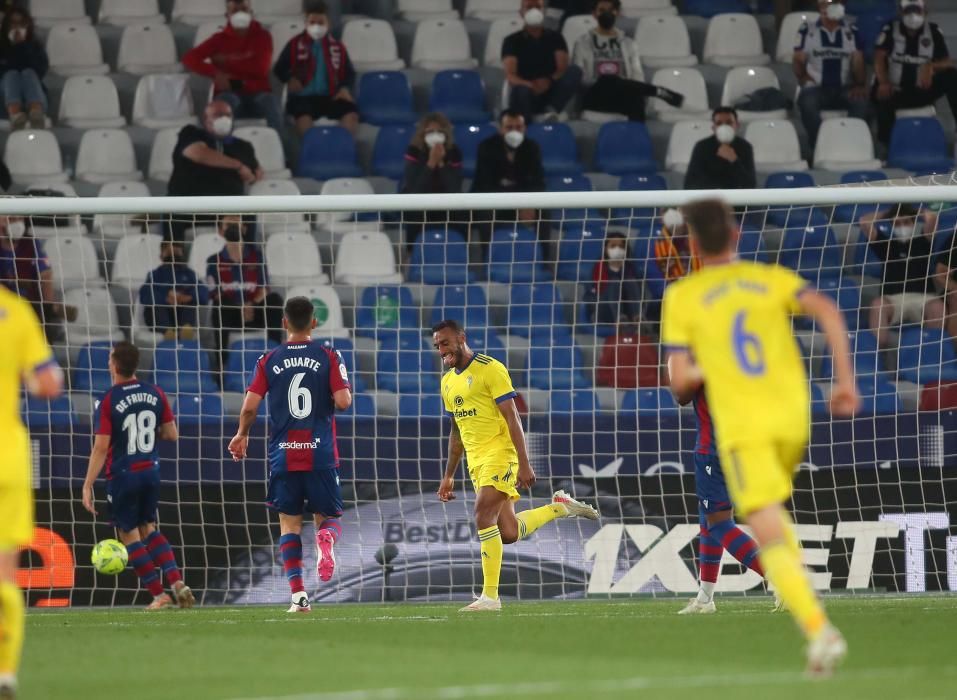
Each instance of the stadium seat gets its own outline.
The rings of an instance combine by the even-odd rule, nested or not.
[[[64,24],[56,24],[49,31],[45,44],[51,72],[61,76],[88,75],[104,75],[110,72],[110,67],[104,62],[102,49],[98,33],[91,25],[71,22]]]
[[[526,384],[532,388],[547,390],[561,390],[582,389],[592,385],[583,372],[583,356],[580,348],[569,338],[569,344],[540,346],[533,344],[528,353],[526,360]]]
[[[667,190],[668,186],[664,177],[658,174],[631,174],[622,176],[619,180],[618,187],[619,191],[644,191]],[[649,220],[656,216],[656,207],[647,207],[623,208],[617,208],[612,211],[611,218],[619,220],[621,224],[630,227],[638,220]]]
[[[79,129],[104,128],[118,128],[126,125],[125,119],[121,116],[118,92],[112,80],[107,76],[71,76],[65,81],[60,98],[58,120],[61,125]]]
[[[456,19],[460,16],[453,6],[452,0],[396,0],[396,10],[400,17],[411,22],[419,22],[432,19]]]
[[[339,353],[341,360],[348,372],[354,395],[365,390],[366,381],[357,361],[355,347],[348,335],[341,337],[327,337],[318,332],[318,328],[313,333],[313,340],[320,343],[326,347]]]
[[[14,183],[24,185],[39,181],[52,182],[66,182],[69,178],[63,167],[62,158],[59,145],[53,132],[45,130],[21,130],[10,133],[5,144],[3,160],[10,171]]]
[[[516,16],[516,3],[512,0],[466,0],[464,17],[473,17],[480,20],[491,22],[503,17],[510,18]]]
[[[361,177],[363,173],[357,162],[356,146],[352,136],[346,129],[336,126],[318,126],[310,129],[303,137],[296,172],[296,176],[323,180],[346,177]]]
[[[214,381],[208,353],[195,341],[161,341],[154,350],[152,380],[168,394],[210,394],[217,393],[218,389]]]
[[[559,328],[564,329],[566,324],[563,313],[564,302],[556,285],[550,282],[540,282],[532,284],[513,283],[510,292],[509,304],[507,310],[507,327],[510,334],[525,337]],[[558,332],[562,335],[570,334]]]
[[[62,395],[54,399],[40,399],[28,394],[23,403],[23,414],[25,422],[28,428],[33,431],[48,430],[67,430],[73,427],[76,422],[74,411],[69,396]]]
[[[663,68],[656,71],[652,79],[653,84],[669,89],[684,95],[685,99],[681,108],[673,107],[657,99],[650,99],[648,103],[649,113],[655,115],[658,120],[670,123],[682,121],[710,120],[711,116],[706,86],[703,75],[696,68]]]
[[[766,179],[764,187],[767,189],[787,189],[815,187],[816,184],[811,173],[804,171],[783,171],[769,174]]]
[[[746,228],[741,231],[738,241],[737,253],[739,258],[755,262],[765,263],[769,262],[769,257],[762,238],[761,231]]]
[[[854,332],[858,330],[862,306],[861,287],[852,277],[823,277],[818,281],[817,289],[831,297],[837,304],[843,314],[849,331]]]
[[[872,204],[868,205],[846,204],[835,206],[833,214],[833,221],[840,223],[856,223],[864,213],[878,211],[883,205]],[[841,184],[859,184],[887,180],[887,176],[883,171],[877,170],[845,172],[840,179]]]
[[[549,410],[550,414],[581,414],[594,415],[603,411],[595,392],[587,389],[578,389],[576,390],[552,390],[550,394]]]
[[[182,393],[175,396],[173,403],[173,411],[179,424],[190,425],[196,425],[202,423],[218,423],[223,421],[226,415],[222,397],[219,393],[201,394]],[[227,391],[245,391],[245,386],[240,389],[223,389]]]
[[[463,175],[469,178],[474,177],[478,147],[481,142],[498,132],[496,127],[491,124],[486,123],[482,124],[455,125],[454,130],[455,142],[461,150],[463,158]]]
[[[428,228],[415,240],[408,270],[408,280],[412,282],[421,282],[427,284],[449,285],[466,284],[472,281],[468,266],[468,246],[461,233],[455,230],[444,228]]]
[[[954,160],[950,155],[945,134],[939,121],[931,116],[922,118],[897,118],[891,136],[888,155],[888,166],[908,170],[919,173],[940,172],[948,172],[954,168]]]
[[[876,337],[872,331],[860,329],[855,332],[849,332],[849,339],[855,372],[859,382],[866,380],[874,383],[882,374],[881,357]],[[820,377],[826,381],[831,379],[833,375],[831,356],[828,351],[821,356],[820,369]]]
[[[311,300],[314,308],[314,315],[317,325],[313,332],[314,337],[342,339],[349,337],[349,332],[345,327],[340,298],[333,287],[325,284],[310,284],[308,285],[290,287],[286,292],[286,299],[298,296],[303,296]]]
[[[621,5],[621,11],[623,15],[630,18],[635,17],[663,15],[674,15],[678,12],[676,7],[672,4],[672,0],[622,0]]]
[[[374,189],[367,179],[360,178],[343,177],[345,178],[334,178],[323,182],[320,194],[325,195],[369,195],[374,194]],[[377,221],[379,217],[378,213],[362,212],[320,211],[314,213],[314,220],[317,226],[328,229],[334,227],[337,222],[360,220],[368,220]]]
[[[383,341],[376,356],[377,373],[376,374],[377,389],[403,394],[437,394],[439,389],[439,373],[437,369],[437,356],[418,331],[405,331]]]
[[[144,283],[148,273],[160,265],[160,249],[162,237],[154,233],[131,233],[119,240],[113,258],[110,278],[111,284],[123,287],[135,293]],[[205,266],[202,273],[205,279]]]
[[[193,41],[193,47],[198,46],[215,34],[224,29],[226,25],[224,17],[222,15],[217,19],[204,22],[197,26]]]
[[[955,356],[954,341],[943,329],[923,328],[916,326],[905,326],[900,333],[898,356],[898,377],[902,380],[922,384],[933,382],[946,382],[957,381],[957,356]]]
[[[63,304],[77,308],[78,315],[74,322],[64,322],[64,327],[67,345],[71,347],[80,347],[98,341],[117,341],[125,338],[119,329],[114,302],[108,289],[100,286],[85,286],[81,288],[67,290],[63,295]]]
[[[776,61],[790,65],[792,62],[797,33],[804,22],[811,24],[817,21],[819,14],[814,11],[789,12],[783,19],[778,34],[775,56]]]
[[[661,374],[657,345],[652,338],[630,334],[607,336],[600,352],[596,369],[596,385],[625,389],[644,387],[659,387]]]
[[[391,125],[380,127],[373,149],[372,166],[373,173],[399,181],[403,179],[405,168],[405,154],[415,132],[415,125]]]
[[[285,164],[285,158],[279,134],[274,130],[265,126],[246,126],[235,129],[233,136],[246,140],[253,146],[256,158],[260,166],[264,170],[266,179],[287,179],[293,176]]]
[[[133,105],[132,124],[154,129],[160,129],[170,127],[180,127],[197,122],[192,94],[189,84],[189,75],[182,73],[143,76],[137,84]]]
[[[490,23],[486,39],[483,62],[485,66],[498,68],[502,67],[501,55],[502,47],[505,37],[522,29],[524,25],[523,21],[513,6],[513,16],[497,18]]]
[[[231,342],[228,349],[226,364],[223,371],[223,391],[243,393],[252,381],[253,373],[258,359],[277,344],[266,338],[249,335],[243,335],[238,339]]]
[[[256,220],[262,234],[267,237],[275,233],[311,233],[311,227],[307,214],[300,212],[280,212],[278,213],[262,213],[258,215]],[[298,196],[302,193],[295,181],[289,179],[285,180],[265,179],[252,184],[249,189],[249,196],[275,197],[280,196]]]
[[[570,54],[572,52],[577,41],[580,37],[597,27],[597,20],[590,14],[580,14],[565,17],[562,27],[562,33]]]
[[[83,181],[98,184],[116,181],[132,181],[141,180],[143,176],[141,171],[137,169],[133,145],[128,132],[122,129],[95,129],[84,132],[80,144],[75,169],[76,178]]]
[[[577,282],[591,281],[593,266],[602,259],[604,254],[605,230],[600,224],[593,222],[575,222],[563,226],[558,248],[558,261],[556,267],[556,279]]]
[[[295,36],[302,33],[305,28],[305,22],[300,12],[296,17],[288,17],[280,19],[274,23],[268,23],[269,31],[272,38],[273,48],[272,65],[275,65],[283,50],[290,40]],[[263,22],[262,18],[257,15],[257,20]]]
[[[365,72],[359,80],[358,105],[362,121],[379,126],[398,124],[406,125],[414,122],[416,117],[413,107],[412,91],[407,76],[400,71]]]
[[[577,175],[551,176],[546,177],[546,192],[589,192],[593,190],[591,180],[583,174]],[[581,223],[588,218],[604,218],[601,210],[593,208],[562,208],[551,210],[549,214],[554,222],[558,223],[559,227],[563,227],[567,224]]]
[[[484,289],[481,285],[467,285],[463,286],[440,286],[436,290],[432,306],[430,323],[431,327],[443,320],[452,319],[457,321],[467,329],[475,328],[477,333],[489,326],[488,303]],[[470,344],[472,332],[468,332]]]
[[[712,121],[708,120],[686,121],[677,122],[672,128],[669,138],[664,166],[668,170],[683,174],[687,171],[694,146],[700,141],[711,136],[713,132]]]
[[[355,311],[355,334],[359,337],[370,337],[382,340],[394,337],[399,331],[421,332],[421,324],[419,318],[419,310],[407,286],[382,285],[380,286],[368,287],[363,290]]]
[[[342,238],[336,253],[335,283],[359,286],[379,284],[398,284],[403,280],[397,269],[394,249],[391,241],[386,234],[379,231],[350,231]]]
[[[100,4],[97,23],[103,25],[125,26],[130,24],[165,23],[165,16],[160,13],[157,0],[100,0]]]
[[[878,378],[858,378],[858,388],[861,398],[861,407],[857,415],[895,415],[905,410],[904,404],[898,392],[895,384],[879,376]]]
[[[708,25],[703,52],[703,62],[725,67],[746,66],[763,66],[770,63],[770,58],[764,51],[761,31],[755,18],[751,14],[737,13],[727,13],[713,16]]]
[[[751,8],[748,0],[685,0],[684,5],[684,13],[709,18],[725,13],[742,13],[749,12]]]
[[[31,0],[29,6],[32,17],[37,27],[46,28],[65,23],[76,24],[91,24],[90,18],[86,13],[84,0]]]
[[[74,362],[71,386],[74,391],[83,391],[98,394],[105,392],[113,385],[108,365],[113,343],[109,341],[98,341],[81,347]]]
[[[303,7],[301,0],[269,0],[269,3],[259,3],[256,9],[256,19],[263,24],[271,27],[281,22],[289,22],[295,20],[302,21]]]
[[[641,60],[644,66],[652,68],[690,67],[698,64],[698,58],[693,54],[689,32],[685,22],[680,16],[653,15],[641,17],[635,32],[635,38],[641,52]]]
[[[537,233],[519,224],[513,227],[500,227],[493,231],[488,251],[489,259],[488,277],[490,281],[506,283],[521,282],[531,282],[550,278],[549,274],[542,265],[543,257]]]
[[[722,91],[721,104],[734,106],[758,90],[769,88],[780,89],[780,84],[776,75],[770,68],[758,66],[759,67],[740,67],[732,68],[726,75]],[[787,110],[781,109],[758,111],[751,111],[737,108],[740,123],[756,120],[787,119]]]
[[[185,24],[197,26],[203,23],[216,20],[221,21],[224,13],[223,3],[218,0],[174,0],[171,13],[173,21],[178,21]]]
[[[182,67],[178,60],[174,38],[170,28],[164,24],[137,24],[125,26],[121,37],[117,59],[117,67],[119,71],[140,75],[163,73],[173,73],[181,71]]]
[[[840,277],[843,266],[843,249],[838,243],[832,230],[827,225],[811,225],[804,227],[787,229],[784,233],[779,254],[778,263],[796,271],[803,277],[815,283],[826,277]]]
[[[557,123],[532,123],[527,130],[526,137],[537,143],[541,149],[543,166],[547,175],[574,175],[583,172],[583,167],[578,158],[578,151],[574,133],[567,124]]]
[[[436,394],[420,395],[400,395],[398,398],[398,408],[397,415],[403,417],[441,417],[445,416],[445,409],[443,400],[441,396]]]
[[[819,131],[814,153],[814,168],[839,172],[876,169],[880,167],[880,160],[874,157],[874,146],[869,125],[862,119],[849,118],[825,119]]]
[[[148,177],[153,180],[161,181],[165,183],[170,179],[173,168],[173,155],[181,127],[167,127],[156,132],[151,148],[148,169]]]
[[[105,283],[101,276],[96,249],[93,242],[87,235],[58,235],[45,239],[45,251],[52,270],[54,283],[62,290],[87,286],[101,286]]]
[[[412,48],[411,63],[413,67],[435,71],[457,69],[471,69],[477,67],[477,62],[471,55],[469,37],[465,27],[461,20],[452,18],[424,19],[417,24]]]
[[[446,70],[435,74],[430,92],[429,111],[434,112],[441,112],[454,123],[465,123],[489,121],[493,116],[485,109],[485,90],[481,77],[476,70]]]
[[[396,39],[391,24],[383,19],[360,18],[348,21],[343,28],[342,38],[356,71],[360,72],[402,70],[406,63],[399,57]]]
[[[206,279],[207,267],[207,262],[208,258],[219,253],[223,248],[225,243],[223,237],[217,232],[208,232],[206,233],[197,233],[194,238],[190,246],[190,250],[188,260],[188,265],[197,275],[198,279],[202,280]]]
[[[134,230],[139,231],[139,226],[133,222],[138,218],[134,215],[122,214],[115,215],[111,214],[96,214],[93,220],[93,233],[106,238],[119,238]],[[144,182],[134,181],[126,181],[124,182],[109,182],[102,185],[99,190],[97,197],[151,197],[148,186]]]
[[[638,122],[614,122],[601,125],[599,130],[595,152],[595,167],[600,171],[614,175],[622,175],[640,173],[654,173],[659,169],[655,161],[652,142],[645,124]],[[622,144],[627,144],[627,148],[623,148]]]
[[[657,417],[677,415],[679,409],[669,389],[662,387],[657,388],[644,388],[632,390],[625,393],[621,407],[621,412],[634,412],[638,415]]]
[[[753,145],[755,166],[757,171],[803,171],[808,169],[808,163],[801,158],[800,146],[795,128],[791,122],[784,120],[759,120],[750,122],[747,126],[744,138]]]
[[[957,409],[957,382],[929,382],[921,391],[919,402],[919,410],[935,412]]]
[[[265,257],[268,275],[271,284],[281,287],[289,287],[308,284],[324,284],[328,282],[328,277],[322,270],[322,262],[317,244],[309,232],[294,232],[288,231],[273,233],[267,237],[265,247]]]

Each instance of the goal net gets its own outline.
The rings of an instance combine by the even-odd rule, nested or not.
[[[277,549],[278,525],[264,506],[266,414],[255,425],[248,459],[235,464],[225,452],[252,367],[260,354],[281,339],[276,319],[284,298],[304,294],[314,303],[318,339],[341,351],[356,393],[353,408],[336,419],[346,508],[335,580],[320,587],[313,574],[316,553],[306,548],[304,566],[311,599],[328,602],[467,599],[482,581],[469,485],[461,471],[455,501],[442,505],[434,495],[444,466],[449,426],[438,393],[441,370],[428,329],[448,317],[464,323],[471,347],[506,362],[516,387],[538,483],[518,508],[540,505],[559,487],[599,506],[601,521],[559,520],[505,551],[502,594],[525,599],[645,594],[684,595],[696,589],[698,516],[693,479],[694,412],[675,405],[664,382],[658,339],[661,297],[666,284],[693,268],[680,222],[670,210],[702,195],[678,191],[568,192],[518,195],[195,198],[3,199],[0,214],[25,217],[26,234],[3,242],[4,282],[35,302],[68,379],[68,394],[54,401],[22,400],[32,437],[38,529],[17,574],[33,606],[126,605],[147,600],[131,569],[114,578],[93,573],[89,558],[92,544],[113,534],[107,522],[86,513],[78,499],[90,448],[96,398],[110,384],[107,362],[111,342],[131,338],[142,351],[140,378],[158,383],[169,395],[181,430],[179,441],[162,445],[160,522],[190,583],[204,604],[289,602]],[[956,309],[943,303],[947,273],[930,280],[927,300],[947,309],[924,319],[921,302],[874,310],[889,289],[860,218],[867,215],[878,238],[902,236],[910,222],[914,240],[930,240],[934,264],[947,260],[957,219],[957,187],[912,181],[904,185],[762,190],[726,194],[741,221],[740,257],[788,265],[836,299],[848,323],[864,410],[854,420],[832,420],[827,410],[831,363],[820,333],[806,322],[794,321],[812,387],[812,444],[796,478],[793,508],[816,588],[834,592],[957,590],[957,361],[949,329]],[[764,582],[726,555],[717,591],[764,595]],[[243,246],[224,249],[228,227],[240,226]],[[155,272],[172,253],[176,267]],[[94,490],[103,512],[104,482]]]

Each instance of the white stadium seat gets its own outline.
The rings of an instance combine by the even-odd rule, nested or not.
[[[276,232],[287,231],[310,232],[311,228],[307,215],[303,213],[285,212],[281,213],[263,213],[258,216],[258,224],[263,233],[267,235]],[[249,196],[299,196],[301,192],[297,184],[292,179],[265,179],[250,185]]]
[[[808,169],[808,163],[801,158],[800,147],[795,127],[788,120],[757,120],[749,123],[743,137],[753,146],[756,170],[764,172],[787,171],[803,171]]]
[[[287,22],[296,20],[303,21],[303,0],[269,0],[265,2],[259,2],[254,4],[255,19],[269,27],[281,22]]]
[[[142,179],[142,172],[137,168],[134,148],[128,132],[123,129],[95,129],[84,132],[81,140],[75,166],[77,180],[98,184],[116,181],[133,181]]]
[[[320,283],[324,284],[328,282],[328,277],[322,271],[322,263],[318,247],[310,232],[281,232],[269,235],[266,240],[265,251],[265,258],[270,284],[286,288],[300,285]]]
[[[61,125],[79,129],[102,128],[118,128],[126,125],[126,120],[121,116],[119,96],[115,85],[109,76],[70,76],[64,85],[61,93],[58,120]]]
[[[62,23],[81,24],[91,24],[90,18],[86,13],[84,0],[32,0],[29,4],[31,14],[37,27],[46,28]]]
[[[221,31],[225,28],[225,22],[223,18],[205,23],[198,26],[193,41],[193,47],[197,46],[215,34]]]
[[[789,12],[783,19],[779,30],[775,54],[776,61],[788,64],[792,63],[793,55],[798,31],[804,22],[812,23],[818,20],[819,13],[811,11]]]
[[[135,294],[146,280],[147,274],[160,265],[160,249],[162,237],[154,233],[132,233],[120,239],[114,254],[110,277],[111,283],[129,290]]]
[[[103,286],[105,282],[100,275],[100,270],[95,246],[89,237],[82,235],[63,235],[45,239],[44,246],[53,274],[53,279],[61,291],[88,286]]]
[[[593,16],[589,14],[567,16],[562,29],[562,35],[567,45],[570,55],[573,50],[578,38],[597,26],[597,22]]]
[[[419,22],[423,20],[442,19],[457,19],[460,15],[453,9],[452,0],[397,0],[397,12],[402,18],[412,22]]]
[[[108,238],[119,238],[132,232],[139,232],[139,228],[133,223],[137,217],[133,215],[117,214],[119,215],[97,214],[93,220],[93,230],[96,235]],[[115,181],[103,184],[99,190],[97,197],[150,197],[150,191],[147,185],[140,181]]]
[[[148,177],[155,180],[168,181],[172,173],[173,167],[173,154],[181,127],[168,127],[157,132],[153,140],[148,168]]]
[[[270,26],[270,31],[273,43],[273,52],[272,63],[274,66],[282,51],[291,38],[303,32],[305,28],[304,20],[301,18],[287,19]]]
[[[741,13],[728,13],[714,16],[709,22],[703,50],[703,61],[724,67],[745,66],[762,66],[770,63],[770,58],[764,51],[760,29],[753,15]]]
[[[501,54],[503,41],[509,35],[521,30],[524,26],[522,18],[516,15],[515,17],[495,19],[490,25],[487,34],[483,62],[485,66],[502,68]]]
[[[721,106],[732,106],[755,91],[766,88],[775,88],[780,89],[780,83],[774,71],[767,67],[759,66],[755,67],[736,67],[727,72],[722,93]],[[738,109],[739,120],[743,122],[759,119],[783,119],[787,117],[787,113],[784,109],[764,111],[750,111]]]
[[[640,18],[635,34],[635,38],[643,65],[651,68],[674,67],[687,67],[697,65],[699,59],[692,52],[689,32],[684,20],[678,16],[651,15]]]
[[[663,68],[656,71],[652,79],[653,84],[664,87],[684,95],[685,99],[681,108],[673,107],[658,99],[653,98],[648,101],[649,113],[657,113],[657,120],[669,122],[706,119],[710,118],[711,111],[708,102],[707,88],[703,76],[696,68]]]
[[[814,153],[814,167],[831,171],[844,172],[854,170],[871,170],[880,168],[880,161],[875,158],[874,144],[869,126],[863,119],[846,118],[824,119],[819,131]]]
[[[130,24],[165,23],[165,16],[160,13],[157,0],[100,0],[100,6],[98,16],[98,24],[125,26]]]
[[[133,107],[133,124],[154,129],[197,123],[197,119],[188,74],[182,73],[146,75],[140,78],[135,93]]]
[[[84,75],[104,75],[110,72],[109,66],[104,62],[102,48],[96,28],[86,24],[67,23],[69,24],[58,24],[49,31],[45,44],[51,71],[61,76]]]
[[[388,235],[379,231],[350,231],[343,236],[336,253],[335,282],[341,284],[364,286],[379,284],[400,284],[403,278],[397,269],[394,249]]]
[[[518,4],[513,0],[467,0],[465,7],[465,16],[475,18],[481,20],[490,22],[503,17],[510,18],[519,16]]]
[[[269,127],[259,126],[248,126],[235,129],[233,135],[237,138],[244,139],[253,145],[257,161],[268,179],[287,179],[293,176],[285,164],[285,158],[280,138],[277,132]]]
[[[77,348],[95,341],[117,341],[123,339],[123,334],[119,327],[114,303],[109,290],[102,286],[87,286],[69,290],[63,295],[63,304],[77,308],[78,313],[76,321],[64,323],[67,345],[73,348]]]
[[[348,21],[344,26],[342,38],[356,71],[361,72],[399,70],[405,68],[405,61],[399,57],[396,38],[390,23],[379,19],[362,18]]]
[[[215,20],[222,21],[225,13],[225,3],[219,0],[174,0],[171,16],[173,20],[190,25],[198,25]]]
[[[710,120],[698,120],[696,121],[684,121],[676,123],[672,129],[668,144],[665,162],[665,169],[685,174],[694,147],[699,141],[712,135],[712,125]]]
[[[673,6],[671,0],[622,0],[621,7],[622,14],[627,17],[640,17],[650,15],[676,15],[678,12],[677,8]]]
[[[138,75],[181,72],[182,67],[178,60],[174,37],[169,27],[161,24],[138,24],[126,26],[121,36],[117,60],[117,70]]]
[[[326,311],[325,318],[322,323],[318,323],[313,332],[313,337],[326,338],[347,338],[351,335],[345,327],[340,299],[334,288],[325,284],[296,286],[287,290],[286,299],[297,296],[303,296],[310,299],[314,306],[322,305]],[[348,368],[354,372],[359,368]]]
[[[44,130],[22,130],[13,132],[7,138],[3,159],[11,173],[13,181],[18,184],[29,184],[36,181],[59,182],[67,182],[69,178],[63,167],[60,147],[53,132]]]
[[[428,19],[418,22],[412,48],[411,62],[413,67],[436,71],[451,69],[469,69],[477,67],[477,62],[471,55],[469,37],[463,22],[458,19]]]
[[[334,178],[323,182],[320,194],[325,195],[374,195],[374,189],[370,182],[362,178]],[[325,211],[327,212],[316,212],[316,225],[322,227],[328,227],[336,223],[352,219],[355,213],[351,212]]]
[[[224,246],[225,242],[222,236],[218,233],[199,233],[195,237],[191,244],[188,260],[189,267],[194,270],[200,280],[205,280],[207,271],[207,262],[210,257],[219,253]]]

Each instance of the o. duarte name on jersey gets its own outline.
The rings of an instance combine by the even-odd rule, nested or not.
[[[274,374],[279,375],[284,369],[297,368],[303,368],[318,372],[321,366],[319,361],[309,357],[298,356],[288,357],[283,359],[283,367],[274,364],[272,368]]]
[[[119,401],[114,407],[117,412],[123,413],[134,404],[147,403],[153,406],[158,405],[158,396],[147,392],[142,392],[128,395]]]

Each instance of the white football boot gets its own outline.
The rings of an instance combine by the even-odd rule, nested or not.
[[[689,603],[682,609],[678,611],[678,615],[703,614],[712,614],[716,612],[716,606],[713,600],[704,603],[700,602],[697,597],[690,599]]]
[[[598,520],[599,514],[595,508],[589,505],[576,500],[563,490],[558,490],[553,495],[552,502],[564,504],[568,511],[569,517],[583,517],[592,520]]]
[[[818,678],[824,678],[829,677],[846,656],[848,650],[846,641],[839,631],[829,623],[815,639],[808,644],[807,651],[807,662],[806,673],[809,677]]]
[[[308,597],[305,592],[299,592],[292,595],[292,603],[290,607],[287,611],[289,613],[309,613],[311,610],[311,606]]]
[[[497,598],[493,599],[488,597],[483,594],[469,605],[464,607],[459,610],[461,612],[499,611],[501,611],[502,607],[501,601]]]

